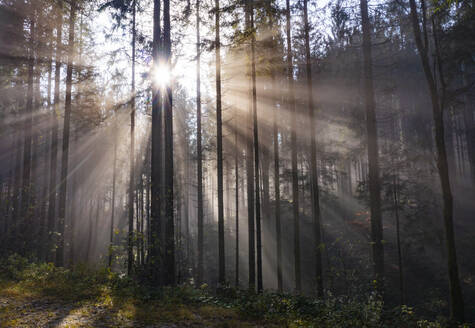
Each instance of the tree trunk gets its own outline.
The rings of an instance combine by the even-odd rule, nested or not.
[[[367,140],[368,154],[369,176],[370,209],[371,213],[371,229],[372,251],[374,273],[378,291],[382,294],[384,287],[384,263],[383,232],[381,206],[379,167],[378,140],[375,109],[372,66],[372,61],[371,28],[368,13],[368,7],[367,0],[360,0],[363,36],[364,84],[366,115]]]
[[[75,256],[74,232],[75,228],[75,222],[77,217],[76,212],[76,196],[78,193],[76,189],[77,187],[77,176],[79,167],[77,165],[70,176],[71,180],[71,197],[70,204],[71,202],[70,215],[70,224],[69,228],[70,234],[70,242],[69,246],[70,252],[68,260],[68,265],[71,269],[74,266]],[[74,147],[77,148],[79,139],[79,132],[76,128],[75,134]]]
[[[283,292],[282,260],[282,243],[281,234],[280,201],[280,175],[279,142],[278,137],[279,133],[278,128],[278,106],[274,106],[273,117],[273,140],[274,162],[274,182],[275,204],[276,243],[277,249],[276,259],[277,261],[277,279],[278,291]],[[277,90],[275,86],[275,79],[273,75],[272,91],[274,96]]]
[[[203,262],[204,258],[203,239],[203,194],[202,149],[202,138],[201,115],[201,93],[200,70],[201,61],[200,26],[200,0],[196,0],[196,33],[197,41],[196,45],[197,57],[196,71],[197,77],[197,97],[196,101],[197,109],[197,203],[198,242],[198,257],[197,280],[197,284],[200,285],[203,281]]]
[[[399,186],[398,177],[397,171],[393,179],[393,195],[394,211],[396,222],[396,231],[398,259],[399,273],[400,302],[400,306],[406,304],[405,295],[404,274],[403,265],[402,250],[401,246],[400,229],[399,206],[399,191],[398,184]]]
[[[86,248],[86,254],[85,259],[86,257],[86,263],[90,263],[90,256],[92,248],[92,242],[93,226],[92,222],[93,220],[93,216],[92,218],[93,212],[93,201],[91,201],[90,204],[89,216],[88,229],[88,234]],[[96,207],[98,207],[98,201],[96,204]]]
[[[467,147],[468,159],[470,164],[471,176],[473,181],[475,182],[475,124],[473,114],[473,110],[472,105],[466,92],[463,98],[463,111],[465,130],[465,134]],[[462,78],[462,82],[463,86],[467,85],[466,68],[465,62],[461,63]]]
[[[411,18],[416,44],[420,57],[431,98],[434,126],[435,124],[435,135],[437,151],[437,166],[442,190],[443,202],[443,212],[447,253],[447,263],[449,276],[450,308],[450,317],[460,322],[464,322],[464,303],[459,278],[456,251],[453,221],[453,198],[450,183],[447,155],[444,133],[443,108],[440,103],[439,96],[434,76],[430,66],[427,45],[423,44],[418,18],[417,8],[415,0],[410,0]]]
[[[293,61],[292,56],[291,25],[290,5],[289,0],[286,0],[286,16],[287,20],[286,24],[287,44],[287,69],[289,88],[289,103],[291,119],[291,160],[292,182],[292,204],[294,224],[294,261],[295,283],[296,292],[301,293],[301,274],[300,251],[300,237],[299,214],[299,201],[298,178],[297,153],[297,137],[296,135],[297,123],[294,92]]]
[[[116,186],[116,178],[117,156],[117,128],[118,130],[117,123],[117,117],[115,117],[115,122],[116,127],[113,133],[113,169],[112,184],[111,215],[110,234],[109,247],[108,266],[110,269],[112,265],[113,255],[113,248],[114,234],[115,208]]]
[[[32,238],[30,237],[26,231],[30,231],[31,223],[29,219],[32,213],[29,212],[30,207],[31,185],[31,162],[33,113],[34,83],[34,65],[35,61],[34,57],[35,29],[35,13],[30,18],[30,46],[28,50],[28,62],[26,106],[25,111],[25,119],[23,129],[24,136],[23,157],[23,168],[22,179],[21,200],[20,227],[17,237],[21,244],[20,250],[20,254],[26,255],[26,241]]]
[[[50,157],[49,189],[48,194],[49,201],[48,206],[47,233],[48,240],[46,244],[45,256],[45,260],[52,260],[54,248],[54,233],[56,221],[56,209],[57,187],[56,181],[57,179],[58,141],[59,129],[58,117],[60,102],[60,93],[62,53],[62,26],[63,22],[62,15],[62,2],[59,2],[57,10],[56,35],[55,66],[54,104],[52,112],[51,150]]]
[[[315,246],[315,257],[316,265],[315,269],[317,286],[317,296],[321,298],[324,296],[323,291],[322,257],[322,252],[323,248],[321,236],[321,214],[319,200],[319,191],[317,165],[316,154],[316,142],[315,129],[316,123],[314,111],[313,88],[309,37],[310,27],[308,20],[308,8],[307,4],[308,0],[304,0],[304,20],[305,42],[306,62],[308,105],[310,144],[310,167],[311,201],[312,215],[314,230]]]
[[[222,142],[222,119],[221,96],[221,66],[220,43],[220,13],[219,0],[215,0],[215,36],[216,58],[216,115],[217,137],[217,182],[218,204],[218,239],[219,275],[218,279],[221,286],[225,285],[225,258],[224,235],[224,220],[223,187],[223,165]]]
[[[62,157],[59,204],[58,221],[58,244],[56,252],[56,265],[62,267],[64,263],[64,234],[66,210],[67,184],[68,176],[69,141],[70,133],[71,104],[72,82],[74,47],[76,4],[76,0],[71,1],[70,19],[69,26],[68,57],[67,68],[66,85],[65,108],[65,112],[63,132]]]
[[[238,132],[238,111],[235,107],[235,118],[234,116],[235,124],[234,129],[235,129],[234,133],[235,157],[234,161],[235,171],[235,235],[236,233],[235,240],[235,287],[238,288],[239,286],[239,155]]]
[[[132,70],[131,93],[131,109],[130,120],[131,124],[130,133],[130,168],[129,179],[128,202],[128,260],[127,271],[128,275],[132,275],[134,258],[133,250],[134,232],[133,226],[134,206],[134,198],[135,186],[134,182],[135,174],[135,167],[134,163],[135,159],[135,57],[136,35],[136,1],[134,0],[132,4],[133,17],[132,20]]]
[[[162,263],[161,258],[161,246],[160,242],[161,234],[161,198],[160,193],[162,189],[162,124],[161,101],[160,89],[158,85],[153,85],[152,108],[152,148],[151,171],[151,218],[150,227],[151,231],[150,236],[150,256],[151,278],[153,282],[161,284],[160,264]],[[154,0],[153,35],[153,64],[156,69],[159,64],[161,30],[160,25],[160,0]]]
[[[165,201],[165,217],[166,221],[165,236],[165,254],[164,263],[165,277],[164,285],[175,285],[175,248],[174,225],[174,191],[173,180],[174,174],[173,151],[173,123],[172,100],[172,94],[171,85],[169,84],[165,87],[164,102],[164,117],[165,139]],[[163,37],[164,43],[164,62],[171,68],[171,64],[170,60],[171,54],[170,25],[170,0],[164,0],[164,33]]]
[[[45,231],[47,231],[47,210],[46,208],[48,200],[50,196],[48,188],[48,180],[49,178],[48,173],[49,165],[51,165],[51,161],[48,166],[48,159],[51,158],[51,148],[47,146],[47,151],[45,151],[44,158],[44,164],[43,179],[41,195],[43,199],[41,206],[40,219],[40,231],[39,235],[40,243],[39,247],[40,253],[40,259],[46,260],[46,250],[48,243],[48,239],[46,235]],[[52,111],[52,99],[51,95],[52,87],[52,80],[53,58],[53,48],[52,41],[53,35],[52,28],[49,32],[49,36],[51,39],[49,56],[48,69],[47,99],[48,106],[48,110]],[[49,122],[53,125],[55,124],[55,117],[53,114],[53,117],[49,118]]]
[[[14,199],[13,201],[12,224],[11,222],[12,228],[11,228],[13,239],[17,234],[19,228],[18,223],[20,215],[20,196],[21,186],[20,188],[21,180],[21,176],[22,146],[22,134],[20,130],[22,128],[18,126],[18,130],[16,132],[16,144],[15,146],[16,150],[15,163],[14,178],[13,195]]]
[[[256,81],[256,70],[255,47],[254,20],[254,0],[250,0],[250,16],[251,38],[251,69],[252,91],[252,101],[253,123],[254,162],[255,172],[255,207],[257,254],[257,288],[258,292],[263,292],[262,262],[262,250],[261,227],[261,220],[260,215],[261,211],[260,206],[260,189],[259,166],[259,149],[258,126],[257,104]]]
[[[254,185],[253,140],[251,137],[251,132],[253,128],[252,121],[253,121],[252,108],[252,103],[250,100],[249,104],[248,127],[248,132],[246,136],[247,140],[246,155],[247,187],[248,223],[248,239],[249,245],[248,250],[249,254],[249,289],[253,291],[255,290],[256,277],[255,276],[255,233],[254,210],[255,210],[254,203]],[[250,18],[250,5],[248,0],[246,3],[246,27],[249,31],[251,29]],[[251,84],[249,86],[249,91],[253,90]]]

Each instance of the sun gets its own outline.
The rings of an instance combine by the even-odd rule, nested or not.
[[[171,73],[168,65],[160,64],[153,68],[152,73],[153,82],[154,82],[157,87],[163,88],[167,86],[170,83],[171,79]]]

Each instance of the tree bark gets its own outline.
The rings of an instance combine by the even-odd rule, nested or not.
[[[379,172],[379,164],[378,141],[373,83],[372,60],[371,29],[368,13],[368,7],[367,0],[361,0],[360,2],[363,36],[363,59],[364,63],[363,72],[365,100],[367,139],[368,155],[369,177],[370,208],[371,214],[371,239],[374,276],[377,283],[377,290],[382,294],[384,287],[384,260],[383,237],[383,232],[381,208],[381,191]]]
[[[62,158],[59,202],[58,223],[58,246],[56,252],[56,265],[61,267],[64,263],[64,239],[66,208],[67,187],[68,173],[69,146],[70,128],[72,89],[72,79],[73,67],[74,47],[76,7],[76,0],[72,0],[71,3],[69,27],[68,56],[67,68],[66,85],[65,107],[65,111],[63,131]]]
[[[165,197],[165,247],[164,268],[165,272],[164,277],[164,285],[175,285],[175,248],[174,225],[174,189],[173,182],[174,174],[173,151],[173,123],[172,100],[172,91],[170,83],[165,88],[164,100],[163,104],[164,108],[165,147]],[[164,32],[163,36],[164,44],[164,61],[171,70],[171,51],[170,28],[170,0],[164,0]]]
[[[201,115],[201,83],[200,78],[201,52],[200,29],[200,0],[196,0],[196,32],[197,44],[196,42],[197,59],[196,70],[197,78],[196,82],[197,86],[197,96],[196,100],[197,110],[197,203],[198,239],[198,257],[197,280],[198,286],[203,282],[204,248],[203,244],[204,240],[203,219],[203,179],[202,156],[202,138]]]
[[[225,262],[224,229],[224,215],[223,192],[223,164],[222,141],[222,121],[221,88],[221,66],[220,43],[220,13],[219,0],[215,0],[215,24],[216,76],[216,115],[217,137],[217,182],[218,204],[218,261],[219,265],[218,272],[218,280],[220,285],[224,287],[225,281]]]
[[[48,240],[46,244],[45,257],[46,260],[52,260],[52,258],[54,247],[54,231],[56,222],[56,218],[57,176],[58,144],[59,127],[58,118],[60,102],[61,65],[62,61],[62,26],[63,22],[62,13],[62,2],[59,1],[57,10],[56,29],[55,71],[54,102],[52,113],[51,149],[50,157],[49,188],[48,195],[49,201],[48,205],[47,236]]]
[[[277,279],[278,291],[281,292],[283,291],[282,258],[282,245],[281,228],[280,205],[280,169],[279,146],[279,142],[278,137],[279,133],[278,126],[278,106],[274,106],[273,117],[273,140],[274,162],[274,182],[275,204],[276,243],[277,249],[276,259],[277,261]],[[272,90],[274,96],[276,91],[274,77],[273,78]]]
[[[112,183],[111,216],[110,232],[109,245],[109,249],[108,266],[110,269],[112,265],[113,255],[114,230],[115,218],[115,209],[116,187],[116,181],[117,159],[117,134],[116,132],[118,128],[117,125],[117,117],[115,117],[115,122],[116,127],[113,132],[113,166]]]
[[[235,159],[234,157],[235,175],[235,287],[238,288],[239,286],[239,154],[238,133],[238,111],[236,107],[235,112],[234,140],[235,152],[234,150]]]
[[[254,213],[255,209],[254,204],[254,193],[255,191],[254,186],[253,140],[251,137],[251,132],[253,128],[252,121],[253,121],[252,108],[252,101],[249,101],[248,128],[248,132],[246,136],[247,140],[246,155],[247,193],[248,217],[248,239],[249,245],[248,249],[249,263],[249,289],[253,291],[255,290],[256,283],[255,260],[255,220]],[[246,0],[246,7],[245,16],[246,24],[246,28],[250,31],[250,7],[249,0]],[[250,80],[249,88],[250,94],[252,89],[251,82]]]
[[[410,0],[411,18],[416,43],[429,91],[431,99],[433,118],[435,129],[435,137],[437,152],[437,165],[441,185],[443,200],[443,212],[447,254],[447,263],[449,278],[449,288],[450,318],[460,322],[464,322],[464,303],[460,283],[458,269],[453,221],[453,198],[451,190],[444,130],[443,108],[441,105],[434,75],[431,69],[429,60],[427,43],[424,45],[422,40],[416,4],[415,0]],[[423,28],[425,31],[425,18]]]
[[[135,60],[136,26],[136,0],[132,1],[132,70],[131,93],[131,109],[130,120],[131,124],[130,133],[130,168],[129,179],[128,202],[128,252],[127,271],[128,275],[131,275],[133,271],[134,257],[133,251],[134,235],[134,226],[133,222],[134,216],[134,204],[135,182],[135,167],[134,163],[135,159]]]
[[[298,178],[297,153],[297,138],[296,134],[297,124],[294,90],[294,75],[292,54],[291,25],[290,1],[286,0],[286,23],[287,45],[287,69],[289,88],[289,103],[291,119],[291,161],[292,183],[292,204],[294,224],[294,261],[295,283],[296,292],[301,293],[301,274],[300,251],[300,236],[299,213],[299,201]]]
[[[28,58],[27,89],[25,115],[25,119],[23,127],[24,138],[23,153],[23,163],[22,182],[21,197],[20,226],[17,237],[21,244],[20,250],[20,254],[26,255],[26,240],[28,240],[32,237],[28,235],[28,231],[31,231],[30,212],[31,183],[31,172],[32,160],[31,156],[32,150],[32,137],[33,115],[34,81],[35,60],[34,55],[35,31],[36,27],[35,20],[35,15],[34,12],[30,18],[30,34],[28,54]]]
[[[151,218],[150,227],[151,231],[150,236],[150,258],[151,280],[158,284],[162,283],[160,268],[161,262],[161,245],[160,241],[161,235],[161,202],[162,200],[160,195],[162,188],[162,126],[161,97],[159,85],[153,85],[152,108],[152,148],[151,171]],[[153,33],[153,63],[154,67],[158,67],[160,59],[160,41],[161,37],[160,18],[160,0],[154,0]]]
[[[310,143],[310,169],[311,199],[312,217],[314,229],[315,246],[315,257],[316,265],[315,269],[317,286],[317,296],[321,298],[324,296],[323,291],[322,254],[323,246],[321,236],[321,215],[319,199],[319,190],[316,153],[316,142],[315,129],[316,123],[314,111],[313,88],[312,73],[310,49],[310,42],[309,38],[310,26],[308,20],[308,0],[304,0],[304,20],[305,42],[306,63],[307,85],[308,106]]]
[[[257,264],[257,288],[258,292],[263,292],[262,262],[262,248],[261,229],[260,189],[259,166],[259,148],[258,125],[257,103],[256,82],[256,70],[255,47],[254,20],[254,0],[250,0],[250,17],[251,39],[251,70],[252,92],[253,131],[254,157],[255,179],[255,209],[256,231]]]

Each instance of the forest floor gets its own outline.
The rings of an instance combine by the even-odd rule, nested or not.
[[[268,292],[257,294],[244,290],[229,288],[221,289],[217,294],[205,285],[198,288],[188,285],[166,288],[149,287],[139,275],[132,279],[111,272],[107,269],[93,270],[83,267],[77,267],[73,270],[58,268],[50,263],[31,263],[27,260],[18,256],[12,256],[0,262],[0,327],[160,327],[164,328],[179,327],[312,327],[317,328],[378,327],[439,328],[448,326],[443,316],[436,321],[427,320],[417,316],[412,308],[404,306],[388,310],[383,308],[383,302],[373,293],[363,293],[356,298],[327,296],[325,300],[293,295]],[[467,324],[456,327],[473,327]]]
[[[66,303],[50,298],[25,297],[21,295],[13,295],[7,292],[7,296],[0,296],[0,327],[161,327],[165,328],[180,327],[268,327],[270,323],[266,322],[259,323],[241,319],[235,311],[211,306],[194,307],[182,305],[178,305],[167,307],[143,307],[134,305],[120,306],[113,306],[99,302],[86,301],[71,303]],[[278,327],[277,323],[270,325]],[[5,290],[1,290],[4,295]]]
[[[234,305],[211,294],[208,287],[196,288],[188,285],[161,289],[147,287],[137,282],[140,278],[132,279],[122,277],[105,269],[95,271],[82,267],[71,270],[55,267],[51,264],[42,263],[38,264],[30,263],[21,257],[13,257],[4,263],[0,263],[0,327],[164,327],[267,327],[302,326],[302,319],[277,316],[272,318],[254,315],[241,307]]]
[[[1,281],[0,286],[0,327],[158,327],[166,328],[179,327],[274,327],[289,326],[285,323],[268,320],[252,320],[242,317],[240,312],[234,309],[217,305],[201,304],[182,304],[176,301],[166,302],[155,300],[144,301],[133,298],[117,298],[110,295],[106,287],[99,296],[85,297],[79,295],[72,300],[69,295],[56,294],[59,290],[46,290],[46,293],[38,293],[38,289],[29,289],[27,284],[23,282]]]

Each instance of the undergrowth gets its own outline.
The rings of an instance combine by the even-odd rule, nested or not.
[[[56,267],[50,263],[32,263],[19,256],[14,255],[0,262],[0,296],[23,298],[50,298],[61,302],[90,304],[108,307],[116,316],[143,323],[167,322],[193,324],[206,326],[239,327],[253,326],[257,323],[269,327],[330,327],[334,328],[361,327],[412,327],[429,328],[448,327],[449,323],[443,318],[433,321],[422,319],[415,314],[412,308],[404,306],[388,310],[383,308],[383,301],[375,294],[363,295],[358,298],[338,297],[329,295],[323,300],[300,296],[268,292],[257,294],[248,291],[228,287],[220,289],[217,293],[212,293],[206,285],[196,288],[190,285],[181,285],[176,287],[154,288],[106,269],[92,270],[84,266],[77,266],[72,270]],[[469,325],[461,325],[458,327],[469,327]]]

